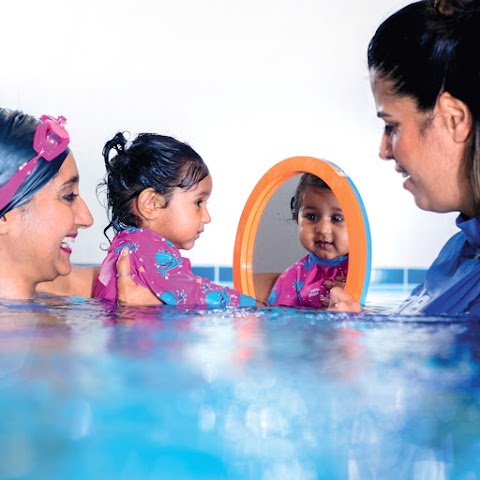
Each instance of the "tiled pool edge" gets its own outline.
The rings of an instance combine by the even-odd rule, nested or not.
[[[375,268],[371,270],[370,283],[370,287],[378,286],[388,288],[389,284],[395,288],[402,287],[409,289],[414,285],[422,282],[425,277],[427,269],[413,268]],[[215,283],[226,286],[232,286],[233,282],[233,276],[232,267],[224,266],[197,266],[191,268],[194,274],[210,280]],[[79,263],[75,265],[87,265]]]
[[[370,284],[372,286],[376,285],[383,286],[391,285],[398,286],[403,286],[407,288],[422,282],[425,277],[427,269],[411,268],[374,268],[371,273]],[[208,278],[215,283],[224,284],[232,284],[233,280],[232,268],[223,266],[206,266],[198,267],[192,267],[193,273],[204,278]]]

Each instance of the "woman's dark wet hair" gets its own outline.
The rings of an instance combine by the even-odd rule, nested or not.
[[[40,122],[37,118],[18,110],[0,108],[0,187],[6,184],[22,165],[37,155],[33,145],[35,132]],[[33,171],[27,176],[11,199],[0,212],[0,217],[12,210],[30,201],[36,192],[49,182],[57,173],[70,151],[68,148],[52,161],[46,161],[41,157]]]
[[[128,142],[123,133],[119,132],[109,141],[105,144],[103,152],[106,168],[105,180],[98,187],[106,187],[107,206],[110,216],[110,224],[104,229],[105,234],[112,227],[117,231],[129,226],[140,227],[141,220],[133,209],[133,203],[140,193],[147,188],[152,188],[164,197],[165,203],[163,208],[167,207],[175,188],[179,187],[186,190],[192,189],[209,174],[208,167],[192,147],[171,137],[152,133],[140,133],[133,142]]]
[[[369,44],[367,57],[369,69],[379,78],[391,82],[392,93],[399,96],[405,96],[414,99],[419,109],[424,112],[432,111],[440,94],[447,92],[465,103],[472,113],[473,125],[469,149],[466,154],[465,167],[470,183],[476,210],[480,211],[480,56],[476,53],[480,42],[480,0],[424,0],[408,5],[392,15],[380,25]]]
[[[304,194],[308,188],[312,188],[318,190],[326,189],[327,191],[332,189],[321,179],[313,174],[309,173],[304,173],[301,177],[291,201],[290,205],[293,219],[298,222],[298,216],[299,212],[303,205]]]

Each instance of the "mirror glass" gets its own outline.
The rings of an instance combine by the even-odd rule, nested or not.
[[[308,253],[299,242],[297,224],[293,219],[290,207],[290,201],[302,175],[297,175],[287,180],[276,189],[267,203],[260,217],[253,249],[253,259],[252,270],[256,298],[264,303],[280,273],[303,257]]]
[[[360,195],[350,178],[338,167],[330,162],[312,157],[293,157],[274,165],[258,182],[247,201],[237,229],[233,267],[234,281],[235,288],[264,302],[268,296],[278,275],[308,253],[299,242],[296,222],[292,218],[290,202],[302,174],[311,173],[325,181],[337,198],[344,214],[350,241],[349,250],[349,272],[347,277],[346,290],[363,305],[366,295],[370,276],[371,250],[370,234],[367,216]]]

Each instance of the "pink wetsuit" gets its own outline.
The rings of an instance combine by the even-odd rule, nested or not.
[[[129,227],[119,232],[113,239],[94,285],[93,292],[93,297],[117,300],[116,262],[121,251],[124,247],[128,247],[130,252],[130,272],[135,283],[148,288],[161,300],[168,305],[175,305],[196,306],[200,305],[221,306],[253,306],[257,304],[253,298],[242,294],[236,290],[215,284],[207,279],[194,275],[191,270],[191,265],[188,259],[181,256],[179,250],[168,240],[162,237],[151,230]]]
[[[329,260],[322,260],[311,253],[296,263],[285,270],[277,280],[267,301],[267,305],[272,305],[298,307],[327,308],[321,303],[321,297],[329,297],[329,289],[323,285],[325,280],[334,280],[337,276],[342,276],[346,277],[348,269],[348,255]]]

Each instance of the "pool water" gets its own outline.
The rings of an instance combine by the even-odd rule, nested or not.
[[[165,307],[120,307],[113,303],[75,298],[41,298],[34,304],[2,305],[0,315],[0,479],[259,479],[263,480],[358,479],[474,480],[480,478],[480,325],[478,319],[465,317],[393,317],[386,313],[349,314],[275,308],[215,309],[182,310]]]

